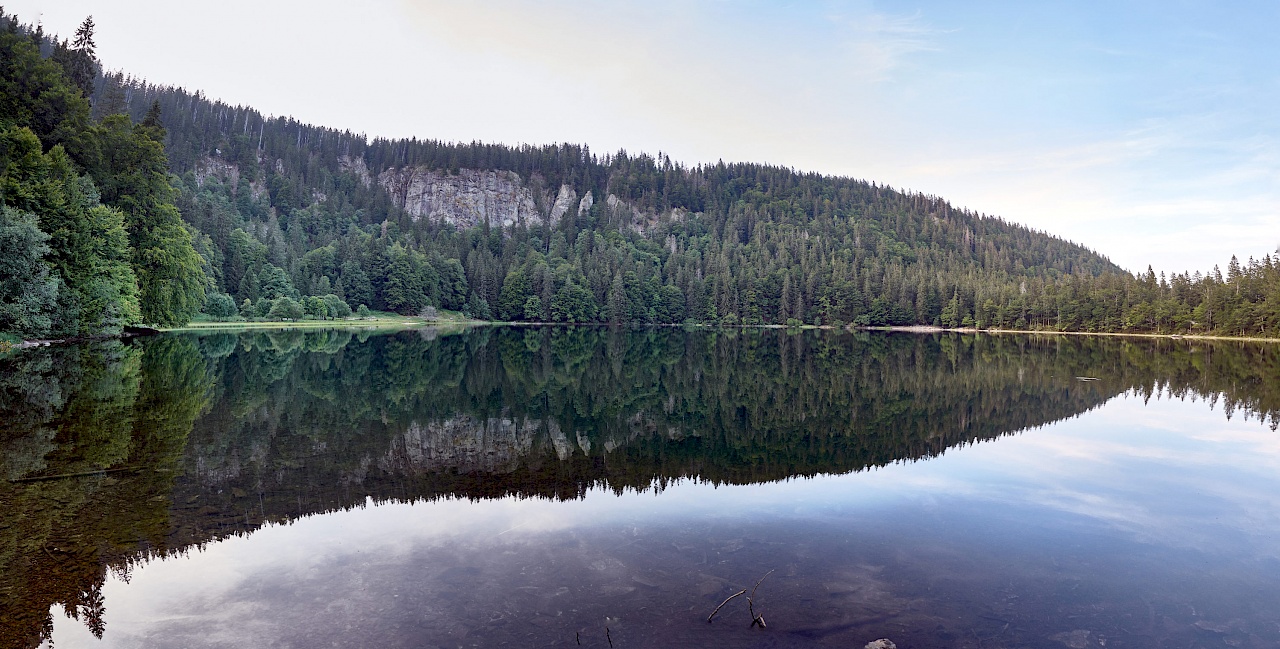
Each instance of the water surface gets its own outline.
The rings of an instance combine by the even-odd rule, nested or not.
[[[1280,451],[1273,416],[1280,401],[1280,356],[1273,347],[1141,340],[808,332],[487,328],[453,333],[424,330],[387,335],[342,331],[177,335],[142,341],[27,350],[0,361],[0,441],[6,480],[0,488],[0,639],[5,646],[114,647],[290,647],[631,646],[849,647],[887,636],[903,647],[1273,647],[1280,644]],[[745,596],[735,598],[708,624],[714,606],[766,575],[750,605],[768,624],[754,629]]]

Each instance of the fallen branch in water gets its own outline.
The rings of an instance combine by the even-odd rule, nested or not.
[[[606,635],[608,642],[610,648],[612,649],[613,645],[609,628],[607,626],[606,628]]]
[[[720,609],[731,600],[737,597],[746,593],[746,589],[743,589],[725,599],[721,604],[714,609],[707,619],[708,623],[712,622],[713,617],[717,614]]]
[[[750,596],[748,596],[749,612],[751,614],[753,621],[751,625],[753,628],[757,623],[762,628],[766,628],[766,625],[762,615],[757,616],[754,612],[753,601],[756,591],[761,583],[776,569],[772,569],[758,580],[753,588]]]
[[[12,483],[20,483],[46,481],[56,480],[70,478],[94,476],[126,471],[138,470],[142,467],[120,467],[116,468],[110,468],[74,473],[19,478],[8,480]]]

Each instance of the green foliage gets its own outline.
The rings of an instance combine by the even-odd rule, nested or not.
[[[267,315],[270,319],[277,320],[301,320],[306,313],[303,305],[289,297],[285,296],[274,300],[270,309]]]
[[[556,293],[550,305],[551,320],[555,322],[578,323],[594,322],[597,318],[597,308],[594,302],[594,296],[587,289],[573,282],[566,282]]]
[[[61,66],[54,61],[41,57],[39,50],[26,35],[17,30],[16,18],[0,13],[0,126],[27,126],[38,136],[45,149],[61,144],[74,151],[81,149],[89,119],[89,102],[67,78]]]
[[[186,323],[204,304],[205,275],[202,269],[203,261],[194,249],[190,232],[185,228],[178,210],[172,201],[163,146],[164,131],[155,120],[133,126],[125,115],[109,115],[93,129],[97,147],[94,155],[87,158],[86,165],[100,188],[104,202],[120,208],[124,213],[140,295],[141,317],[143,321],[167,326]]]
[[[529,296],[530,288],[530,283],[522,268],[514,268],[506,276],[498,302],[498,317],[503,320],[510,321],[519,320],[524,317],[524,307]]]
[[[10,131],[13,167],[31,171],[6,187],[4,203],[36,215],[49,240],[52,275],[67,283],[49,317],[54,331],[110,331],[131,319],[170,325],[184,321],[205,304],[204,292],[229,294],[237,302],[334,295],[345,302],[410,315],[429,305],[461,310],[472,317],[573,322],[774,324],[939,325],[954,327],[1280,335],[1274,264],[1270,259],[1228,269],[1227,277],[1182,274],[1166,280],[1130,275],[1089,249],[994,217],[955,208],[944,200],[851,178],[825,176],[761,164],[678,165],[665,157],[619,153],[600,156],[577,144],[538,147],[374,139],[276,118],[177,89],[147,85],[114,72],[99,79],[92,123],[83,80],[95,66],[92,23],[85,23],[71,44],[24,32],[11,18],[0,18],[10,30],[0,30],[0,124]],[[409,214],[404,197],[377,180],[384,172],[433,171],[453,173],[462,169],[513,173],[532,197],[552,196],[562,187],[587,200],[561,217],[464,227]],[[87,233],[113,230],[112,211],[93,211],[99,202],[123,218],[133,290],[116,245],[96,257],[82,255]],[[23,202],[57,194],[60,198],[40,207]],[[42,59],[32,39],[54,53]]]
[[[215,319],[222,320],[233,318],[239,314],[234,299],[230,295],[223,293],[208,293],[206,296],[206,302],[203,312]]]
[[[356,310],[356,316],[361,319],[366,319],[371,316],[371,312],[369,308],[364,304],[360,304]]]
[[[139,319],[139,302],[136,278],[129,263],[130,253],[121,211],[100,205],[96,187],[88,177],[79,175],[61,145],[56,145],[47,153],[42,153],[39,141],[31,130],[24,127],[0,131],[0,196],[5,204],[36,215],[41,230],[49,234],[47,260],[67,290],[60,295],[60,304],[45,314],[51,321],[51,332],[64,335],[87,335],[119,332],[122,326]]]
[[[832,322],[903,324],[938,322],[948,295],[1015,289],[1025,281],[1055,282],[1072,275],[1091,276],[1120,270],[1103,258],[1074,244],[982,215],[954,209],[942,200],[847,178],[834,178],[763,165],[720,165],[684,168],[665,159],[624,153],[600,157],[574,145],[512,148],[496,145],[374,140],[283,119],[270,120],[253,110],[210,101],[180,89],[132,85],[127,113],[140,120],[149,112],[165,123],[170,166],[181,175],[179,203],[187,220],[224,252],[222,289],[240,300],[259,297],[257,269],[268,263],[285,270],[301,294],[324,295],[330,291],[349,302],[411,315],[429,304],[509,320],[524,320],[527,299],[536,295],[544,308],[539,319],[642,323],[717,322],[726,313],[743,323]],[[501,228],[492,222],[469,229],[407,215],[400,198],[374,180],[381,172],[408,168],[448,171],[460,168],[514,172],[534,194],[563,184],[594,201],[557,222],[519,222]],[[104,79],[108,88],[126,89],[127,80],[113,75]]]
[[[295,300],[299,298],[299,294],[284,270],[272,264],[265,264],[257,276],[257,296],[272,300],[284,297],[289,297]]]
[[[161,324],[183,324],[203,306],[206,274],[172,198],[163,143],[165,133],[157,115],[134,127],[126,115],[109,115],[96,125],[89,120],[89,103],[85,97],[97,72],[91,19],[83,22],[72,44],[47,40],[38,29],[28,37],[13,17],[0,15],[0,198],[4,204],[35,215],[41,230],[50,235],[48,261],[67,290],[59,292],[57,305],[50,310],[50,333],[88,335],[117,333],[126,323],[144,321]],[[39,47],[47,43],[54,52],[48,61],[40,56]]]
[[[327,316],[334,319],[341,319],[349,317],[352,311],[348,304],[336,295],[330,294],[322,297],[326,306]]]
[[[306,317],[311,317],[317,319],[326,319],[329,315],[329,309],[323,298],[316,296],[308,296],[302,299],[303,312]]]
[[[537,322],[543,320],[543,307],[541,299],[535,295],[528,297],[524,304],[522,311],[522,316],[524,320]]]
[[[45,258],[50,249],[47,244],[49,236],[39,229],[34,215],[0,205],[0,332],[9,332],[24,337],[36,338],[48,335],[52,324],[50,315],[55,307],[60,285]]]
[[[412,254],[399,244],[395,243],[388,247],[383,254],[385,259],[381,267],[383,272],[380,281],[383,306],[388,310],[403,314],[416,313],[427,302],[422,274],[424,259],[421,254]]]
[[[480,296],[476,293],[472,293],[469,298],[463,309],[463,314],[469,317],[481,320],[488,320],[492,318],[492,313],[488,301]]]

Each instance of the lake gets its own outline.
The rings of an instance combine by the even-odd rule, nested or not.
[[[1280,635],[1280,347],[1227,342],[1117,338],[802,331],[485,327],[463,330],[325,330],[187,334],[22,350],[0,360],[0,643],[5,647],[855,647],[886,637],[901,647],[1277,647]]]

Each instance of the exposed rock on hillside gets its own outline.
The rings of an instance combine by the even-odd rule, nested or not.
[[[491,226],[508,226],[518,222],[532,222],[540,219],[533,194],[524,184],[518,174],[510,171],[482,171],[462,169],[456,174],[418,168],[402,169],[384,170],[378,177],[378,183],[389,193],[399,206],[415,220],[424,218],[443,221],[462,227],[470,227],[487,223]]]
[[[577,198],[576,192],[569,185],[562,185],[555,201],[550,210],[550,221],[553,225],[559,222],[562,217],[570,210]]]
[[[355,175],[366,188],[371,187],[373,180],[363,157],[352,157],[343,155],[339,157],[338,161],[341,169]]]
[[[221,158],[207,156],[197,162],[194,168],[193,173],[198,186],[203,186],[208,178],[213,177],[227,184],[233,188],[237,186],[240,174],[238,166]]]

